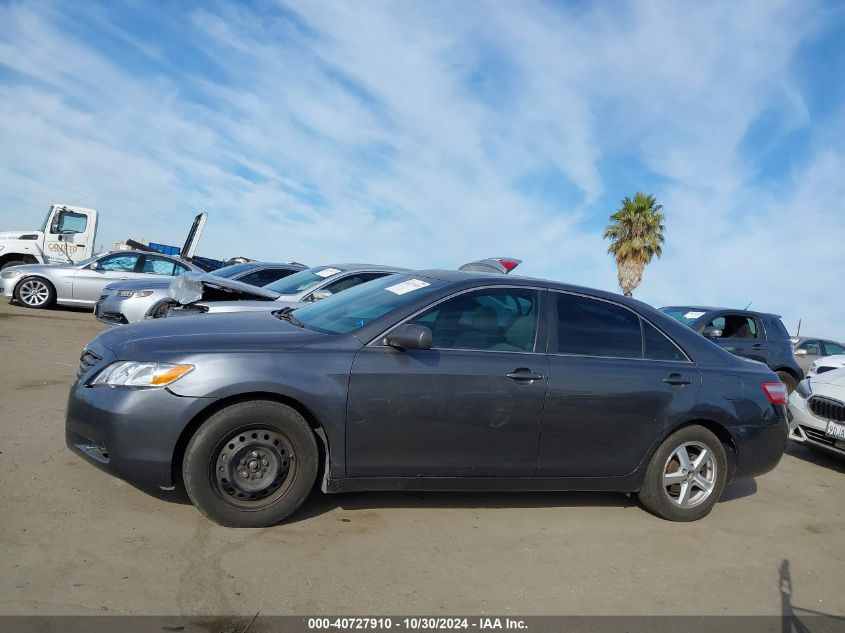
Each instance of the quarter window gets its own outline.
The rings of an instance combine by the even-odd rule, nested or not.
[[[642,358],[642,337],[639,317],[629,310],[611,303],[574,295],[558,293],[557,302],[558,324],[557,333],[557,352],[563,354],[626,358]]]
[[[672,361],[687,361],[686,357],[675,344],[670,341],[663,333],[646,321],[643,321],[643,345],[644,355],[645,359]]]
[[[534,351],[538,317],[538,293],[532,290],[512,289],[496,289],[466,293],[450,299],[419,315],[408,323],[428,326],[432,332],[432,347],[444,349],[463,349],[497,351]]]

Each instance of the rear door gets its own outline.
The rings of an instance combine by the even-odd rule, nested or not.
[[[567,477],[600,477],[625,475],[637,468],[655,441],[671,423],[689,411],[697,401],[701,380],[699,370],[666,335],[628,308],[614,302],[571,293],[553,291],[551,304],[554,314],[550,330],[548,394],[542,421],[537,475]]]
[[[413,477],[527,476],[535,474],[540,423],[545,395],[548,362],[540,326],[539,290],[498,287],[462,293],[439,303],[406,322],[428,326],[434,335],[432,349],[400,351],[378,343],[363,347],[355,357],[349,381],[347,428],[347,476]]]
[[[103,288],[110,283],[120,280],[135,279],[142,276],[136,271],[140,264],[140,256],[136,253],[114,253],[98,260],[96,270],[85,267],[78,269],[74,275],[73,284],[73,300],[94,303],[99,297]]]

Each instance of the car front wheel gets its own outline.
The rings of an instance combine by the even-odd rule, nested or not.
[[[642,489],[639,494],[639,500],[646,509],[659,517],[673,521],[694,521],[707,515],[721,496],[727,477],[727,462],[724,447],[718,438],[706,428],[696,425],[683,428],[666,438],[655,453],[648,467]]]
[[[183,462],[182,474],[187,493],[194,505],[211,520],[228,527],[267,527],[282,521],[299,507],[312,489],[318,470],[318,453],[314,434],[304,418],[293,408],[274,401],[247,401],[228,406],[214,414],[201,425],[188,444]]]
[[[29,277],[24,279],[15,287],[14,296],[24,306],[30,308],[45,308],[51,306],[55,301],[56,297],[56,293],[52,284],[45,279],[38,277]]]

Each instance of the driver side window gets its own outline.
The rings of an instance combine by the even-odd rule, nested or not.
[[[538,293],[532,290],[510,289],[497,289],[467,293],[448,300],[419,315],[408,323],[427,326],[432,332],[432,348],[459,349],[497,351],[533,351],[536,337],[538,309]]]
[[[84,233],[87,227],[87,215],[68,211],[60,211],[51,229],[51,233],[60,234],[69,234]]]
[[[139,258],[138,254],[115,254],[104,258],[98,262],[98,270],[114,272],[134,272]]]
[[[820,342],[816,340],[809,340],[811,341],[806,341],[797,346],[797,349],[807,350],[806,351],[808,355],[814,355],[819,356],[821,355]]]

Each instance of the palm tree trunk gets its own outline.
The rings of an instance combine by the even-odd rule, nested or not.
[[[639,285],[642,279],[644,270],[644,262],[639,258],[632,258],[630,257],[622,261],[617,261],[618,275],[618,279],[619,285],[625,296],[632,297],[633,290]]]

